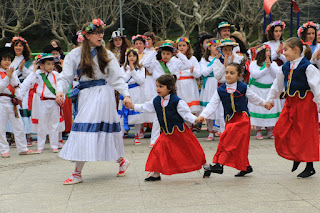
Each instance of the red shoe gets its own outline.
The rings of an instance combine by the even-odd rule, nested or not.
[[[0,157],[5,158],[10,158],[10,154],[8,153],[4,153],[0,155],[2,156]]]
[[[136,145],[140,145],[141,143],[139,139],[139,134],[137,133],[134,139],[134,144]]]
[[[213,141],[214,139],[214,132],[213,131],[209,131],[209,134],[207,138],[205,139],[208,141]]]
[[[19,155],[32,155],[36,153],[32,150],[28,150],[24,152],[20,152]]]
[[[130,164],[130,163],[126,158],[122,158],[120,162],[119,163],[119,172],[117,173],[117,177],[121,177],[125,176],[126,171],[128,168]]]
[[[61,149],[63,146],[64,145],[63,140],[60,140],[58,144],[58,149]]]
[[[78,173],[74,173],[66,180],[65,180],[63,184],[66,185],[70,185],[79,183],[83,182],[82,177],[80,172]]]
[[[257,130],[256,137],[256,139],[260,140],[264,139],[263,138],[261,131],[262,130]]]
[[[140,129],[139,137],[140,139],[144,138],[144,134],[145,132],[143,128]]]

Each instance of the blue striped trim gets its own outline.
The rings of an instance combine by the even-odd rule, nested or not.
[[[120,123],[108,123],[103,122],[99,123],[73,123],[71,131],[84,132],[105,132],[109,133],[120,132],[121,130],[121,128]]]

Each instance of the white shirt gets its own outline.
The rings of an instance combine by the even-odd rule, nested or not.
[[[320,80],[319,71],[316,67],[311,64],[307,67],[306,71],[306,75],[309,87],[314,96],[314,97],[313,101],[317,104],[319,105],[320,103],[320,90],[319,86]],[[267,100],[269,102],[273,102],[273,100],[279,98],[280,94],[283,92],[284,88],[284,77],[285,77],[282,71],[278,72],[270,91]],[[293,65],[293,69],[296,69],[303,58],[303,56],[292,61],[290,61],[290,69],[291,69]]]
[[[184,120],[189,122],[194,124],[197,117],[192,114],[189,107],[188,106],[183,100],[179,100],[179,102],[177,106],[177,110],[179,114]],[[134,106],[134,110],[138,112],[150,112],[154,113],[156,112],[153,104],[153,100],[146,102],[143,104],[135,104]],[[161,103],[162,107],[166,107],[168,105],[170,98],[170,94],[164,97],[161,97]]]
[[[47,77],[47,78],[50,82],[53,88],[56,89],[57,87],[55,80],[56,82],[59,76],[59,73],[55,71],[50,72],[52,73],[45,72],[39,69],[35,72],[30,73],[28,77],[24,80],[20,87],[21,89],[21,93],[24,97],[29,90],[33,88],[35,84],[38,84],[36,91],[37,94],[41,97],[43,91],[43,97],[48,98],[56,98],[56,95],[53,94],[44,83],[40,74],[40,73],[44,73]]]
[[[284,55],[280,53],[280,57],[276,52],[281,42],[279,41],[281,40],[275,41],[276,40],[272,40],[264,43],[262,43],[268,45],[270,47],[271,53],[271,60],[274,61],[278,59],[279,59],[284,62],[283,63],[287,62],[287,61]]]
[[[11,64],[11,67],[14,67],[15,71],[15,72],[20,79],[24,79],[33,71],[34,67],[34,65],[32,64],[27,68],[24,66],[20,72],[18,69],[19,66],[22,61],[23,59],[24,61],[24,56],[22,55],[19,56],[15,56],[15,57]]]
[[[124,81],[128,83],[129,85],[132,84],[136,83],[140,85],[142,85],[144,83],[145,79],[145,68],[143,67],[137,70],[136,69],[131,71],[129,65],[127,65],[126,68],[122,67],[121,68],[124,73]]]
[[[129,96],[128,87],[123,78],[124,74],[119,65],[118,62],[113,53],[107,50],[108,58],[110,60],[108,64],[105,69],[105,74],[102,73],[99,67],[97,55],[93,59],[94,64],[93,67],[94,75],[93,73],[94,78],[90,78],[87,76],[81,76],[81,81],[88,81],[102,79],[108,80],[107,84],[109,84],[115,89],[121,93],[124,97]],[[81,54],[82,46],[74,49],[66,55],[63,65],[63,70],[60,74],[59,78],[57,80],[57,93],[62,92],[66,93],[68,91],[69,87],[72,83],[76,74],[76,72],[81,60]]]
[[[203,111],[200,116],[205,116],[203,117],[207,118],[216,111],[216,110],[219,106],[221,100],[217,90],[215,92],[210,101],[206,107]],[[245,96],[249,99],[249,101],[252,103],[256,105],[264,107],[265,105],[265,100],[264,100],[257,95],[248,87],[247,88]],[[232,84],[227,84],[226,82],[226,88],[228,93],[233,93],[237,88],[237,82],[236,82]]]
[[[312,59],[309,61],[313,64],[316,64],[319,70],[320,68],[320,58],[319,61],[316,57],[314,58],[316,59]],[[318,42],[315,50],[313,54],[312,53],[312,58],[313,58],[314,54],[319,50],[320,50],[320,45]]]
[[[193,76],[195,78],[200,78],[201,76],[201,70],[200,65],[196,58],[193,55],[189,60],[192,65],[194,68],[193,67],[193,71],[191,74],[190,69],[188,69],[180,71],[180,77],[183,76],[187,77],[188,76]]]
[[[207,77],[212,71],[213,73],[213,62],[208,68],[209,63],[216,57],[209,56],[208,59],[210,61],[206,61],[204,57],[202,57],[200,61],[201,73],[204,77]],[[218,58],[214,59],[217,60],[217,59]]]
[[[172,75],[176,75],[179,80],[180,75],[180,71],[184,70],[191,69],[192,65],[186,56],[180,52],[179,53],[175,55],[178,57],[173,56],[166,64]],[[157,53],[154,49],[153,51],[149,53],[145,60],[144,59],[143,65],[153,77],[155,80],[162,75],[166,74],[165,73],[159,62],[156,58]]]
[[[280,72],[280,68],[277,64],[276,62],[272,61],[272,62],[269,68],[265,67],[264,69],[260,70],[261,67],[257,65],[257,61],[255,60],[251,62],[249,69],[250,73],[250,77],[254,78],[257,82],[265,84],[272,84],[274,80],[276,77],[277,72]]]
[[[225,76],[225,72],[226,66],[225,68],[224,63],[223,65],[217,57],[216,59],[213,63],[212,67],[214,72],[214,75],[217,80],[219,83],[223,83],[226,82]],[[234,54],[234,57],[233,62],[236,63],[240,64],[243,58],[244,57],[237,54]],[[228,63],[230,63],[232,58],[232,56],[230,55],[227,60],[228,60]],[[220,56],[223,57],[224,59],[224,56]]]
[[[17,73],[13,73],[10,79],[7,75],[5,78],[2,79],[0,76],[0,93],[11,95],[12,95],[11,91],[8,88],[8,87],[10,83],[12,87],[16,87],[19,86],[20,82],[16,74]],[[19,90],[19,88],[15,88],[15,95],[16,95],[18,99],[22,100],[22,97],[18,95],[20,94],[18,90]],[[9,97],[4,96],[0,96],[1,99],[6,99],[8,101],[12,99]],[[2,72],[6,73],[6,70],[0,68],[0,72]]]

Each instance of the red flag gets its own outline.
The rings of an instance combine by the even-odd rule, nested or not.
[[[298,6],[298,5],[295,0],[291,0],[291,3],[293,7],[293,9],[295,12],[296,13],[300,12],[300,10]]]
[[[264,9],[267,15],[269,15],[271,11],[271,8],[276,1],[277,3],[277,0],[264,0]]]

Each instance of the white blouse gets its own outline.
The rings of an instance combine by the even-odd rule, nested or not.
[[[142,85],[144,83],[145,79],[145,68],[143,67],[137,70],[136,69],[131,71],[129,65],[127,65],[126,68],[122,67],[121,68],[124,73],[124,81],[128,83],[129,85],[132,84],[136,83],[140,85]]]
[[[108,80],[107,84],[110,84],[113,88],[121,93],[124,97],[129,96],[128,87],[124,80],[124,73],[121,69],[119,65],[117,60],[114,55],[111,51],[107,50],[108,58],[110,60],[108,64],[105,69],[105,74],[102,73],[99,67],[97,55],[93,59],[93,72],[94,70],[93,78],[89,78],[88,76],[81,76],[81,81],[89,81],[93,80],[102,79]],[[66,55],[63,65],[63,70],[60,75],[57,81],[57,92],[62,92],[66,93],[68,91],[69,87],[72,83],[76,74],[77,69],[80,64],[81,58],[81,54],[82,46],[74,49]]]
[[[281,71],[280,70],[280,67],[278,66],[276,62],[272,61],[272,62],[269,68],[265,67],[264,69],[260,70],[261,67],[257,65],[257,61],[255,60],[256,61],[252,61],[249,68],[250,73],[250,77],[254,78],[257,82],[265,84],[272,84],[274,80],[276,77],[277,72]]]
[[[313,101],[317,104],[319,105],[320,103],[320,90],[319,85],[320,81],[319,71],[316,67],[311,64],[307,67],[306,71],[306,75],[309,87],[314,96],[314,97]],[[281,71],[277,73],[276,79],[274,81],[268,96],[267,101],[269,102],[273,102],[273,100],[279,98],[280,94],[283,92],[284,88],[284,76],[285,78],[281,68]],[[292,68],[296,69],[303,58],[304,57],[301,57],[290,62],[290,68]]]
[[[214,73],[215,78],[216,78],[219,83],[223,83],[226,82],[225,76],[225,72],[226,66],[225,68],[224,63],[223,65],[217,57],[212,66]],[[237,54],[234,54],[234,57],[233,62],[236,63],[240,64],[243,58],[244,57]],[[227,60],[228,60],[228,63],[230,63],[232,58],[232,56],[230,55]],[[223,57],[224,59],[224,56],[220,56]]]
[[[201,76],[201,72],[200,65],[196,58],[193,55],[189,60],[190,62],[194,68],[193,67],[193,71],[191,74],[190,69],[188,69],[180,71],[180,75],[183,76],[193,76],[195,78],[200,78]]]
[[[0,76],[0,93],[11,95],[12,94],[10,90],[9,91],[8,87],[10,83],[12,87],[14,87],[19,86],[20,82],[16,74],[17,73],[13,73],[10,79],[7,75],[5,78],[2,79]],[[6,70],[0,68],[0,72],[2,72],[6,73]],[[17,89],[15,95],[18,96]],[[18,99],[22,100],[22,97],[18,97]],[[8,98],[9,100],[9,97]]]
[[[269,46],[271,50],[271,60],[274,61],[278,59],[279,59],[284,62],[283,63],[287,62],[287,61],[284,55],[280,53],[280,54],[279,56],[276,52],[281,42],[279,41],[281,40],[276,41],[274,40],[270,40],[272,41],[268,41],[262,44],[265,44]]]
[[[179,102],[177,106],[177,110],[179,114],[184,120],[189,122],[194,124],[197,117],[192,114],[189,107],[183,100],[179,100]],[[138,112],[149,112],[154,113],[156,112],[153,104],[153,100],[140,104],[135,104],[134,106],[134,110]],[[161,101],[162,107],[166,107],[168,105],[170,98],[170,94],[164,97],[161,97]]]
[[[210,101],[206,107],[203,111],[200,116],[205,116],[203,117],[207,118],[216,111],[219,106],[221,101],[221,100],[217,90],[215,92]],[[247,88],[245,96],[249,99],[249,101],[252,103],[256,105],[264,107],[265,105],[265,101],[256,94],[248,87]],[[226,88],[228,93],[233,93],[237,88],[237,82],[236,82],[232,84],[227,84],[226,82]]]
[[[15,56],[15,57],[11,64],[11,67],[14,67],[15,71],[16,75],[17,73],[18,78],[24,79],[33,71],[34,67],[34,65],[32,64],[27,68],[24,66],[20,72],[18,69],[18,68],[20,64],[22,61],[23,59],[24,61],[24,56],[22,55],[18,56]]]

